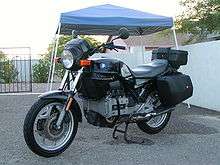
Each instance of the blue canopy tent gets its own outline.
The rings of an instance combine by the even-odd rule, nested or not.
[[[173,27],[173,20],[171,17],[167,17],[153,14],[126,8],[108,4],[106,5],[101,5],[68,12],[61,14],[58,27],[56,33],[59,36],[60,34],[67,35],[71,35],[74,30],[77,34],[90,35],[106,35],[113,36],[118,35],[118,30],[122,27],[126,27],[129,31],[131,35],[145,35],[153,33],[167,29]],[[55,37],[55,43],[53,48],[53,52],[51,58],[51,66],[49,74],[48,83],[50,83],[50,90],[52,89],[52,85],[55,68],[54,58],[56,58],[59,37]],[[175,42],[178,49],[178,46],[175,33],[175,29],[173,29]]]
[[[61,13],[60,20],[60,34],[65,34],[70,35],[72,32],[72,30],[76,30],[78,34],[95,35],[117,35],[118,30],[122,27],[127,27],[131,35],[145,35],[173,27],[173,20],[171,17],[167,17],[144,12],[126,8],[107,4],[108,5],[103,5],[91,7],[74,11],[63,13]]]
[[[108,4],[106,5],[102,5],[98,6],[90,7],[84,9],[62,13],[60,17],[60,23],[61,27],[60,34],[71,34],[72,30],[76,30],[78,34],[97,35],[117,35],[118,30],[122,27],[126,27],[130,31],[131,35],[145,35],[173,27],[173,19],[170,17],[166,17],[162,16],[135,10],[117,6],[112,5]]]

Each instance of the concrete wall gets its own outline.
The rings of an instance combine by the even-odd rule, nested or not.
[[[213,42],[208,42],[190,45],[180,47],[180,49],[189,51],[189,59],[187,65],[181,67],[180,71],[191,76],[194,87],[194,92],[193,97],[188,100],[190,104],[219,111],[220,111],[220,41],[211,41]],[[143,63],[143,57],[141,52],[141,48],[137,48],[137,49],[132,51],[132,53],[117,53],[97,54],[93,57],[101,57],[101,56],[120,59],[127,64],[132,68],[138,65]],[[144,52],[144,63],[150,62],[151,56],[151,51],[147,52]]]
[[[213,109],[219,111],[220,111],[220,56],[220,41],[211,41],[213,42],[208,42],[196,44],[180,47],[180,49],[186,50],[189,52],[189,56],[188,65],[181,67],[181,71],[185,73],[190,75],[192,79],[194,87],[194,92],[193,97],[189,99],[189,102],[194,105],[200,106],[206,108]]]

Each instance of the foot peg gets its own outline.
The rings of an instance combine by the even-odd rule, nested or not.
[[[115,126],[114,130],[112,135],[115,140],[116,138],[117,140],[118,136],[116,136],[116,132],[123,133],[124,135],[124,140],[129,144],[133,143],[137,144],[141,144],[144,143],[144,140],[140,142],[133,141],[128,139],[128,135],[127,132],[129,123],[125,123],[125,130],[118,129],[118,126],[120,125]]]

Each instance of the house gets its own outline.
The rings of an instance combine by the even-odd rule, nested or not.
[[[161,32],[148,35],[140,36],[130,36],[128,39],[124,40],[119,39],[114,41],[114,44],[117,45],[125,46],[126,48],[126,50],[125,51],[121,50],[118,51],[122,52],[125,52],[134,53],[138,51],[142,51],[143,46],[144,47],[144,51],[148,51],[159,48],[160,47],[175,47],[175,43],[173,34],[170,30],[170,32],[164,31],[166,32]],[[192,42],[190,38],[191,36],[187,34],[179,33],[177,33],[177,40],[179,45],[185,45],[190,41]],[[106,49],[106,53],[111,51],[107,50]]]
[[[125,46],[126,48],[126,50],[117,50],[120,52],[132,53],[141,52],[143,47],[144,47],[143,51],[148,51],[152,50],[157,49],[160,47],[175,47],[175,43],[174,38],[172,31],[162,31],[164,32],[160,32],[148,35],[140,36],[130,36],[128,39],[124,40],[119,39],[114,41],[114,44],[117,45]],[[182,33],[177,33],[177,37],[178,45],[180,46],[197,43],[212,41],[220,40],[220,34],[216,33],[210,34],[205,37],[206,38],[200,39],[199,38],[190,34]],[[106,50],[105,53],[111,52],[110,50]]]

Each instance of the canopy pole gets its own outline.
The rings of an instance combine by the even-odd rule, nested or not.
[[[143,38],[143,35],[141,35],[141,49],[142,57],[143,65],[145,63],[144,52]]]
[[[179,50],[179,48],[176,34],[175,25],[174,25],[172,29],[174,37],[175,45],[176,49]]]
[[[58,28],[58,30],[57,37],[55,45],[55,50],[54,57],[52,63],[53,64],[52,67],[51,79],[50,84],[50,92],[52,89],[54,76],[55,68],[55,60],[54,60],[57,56],[58,45],[59,43],[59,38],[61,27],[61,23],[59,23]]]
[[[56,33],[53,39],[53,45],[51,54],[50,67],[48,77],[47,90],[48,92],[50,88],[50,83],[52,68],[53,64],[54,54],[56,42]]]

